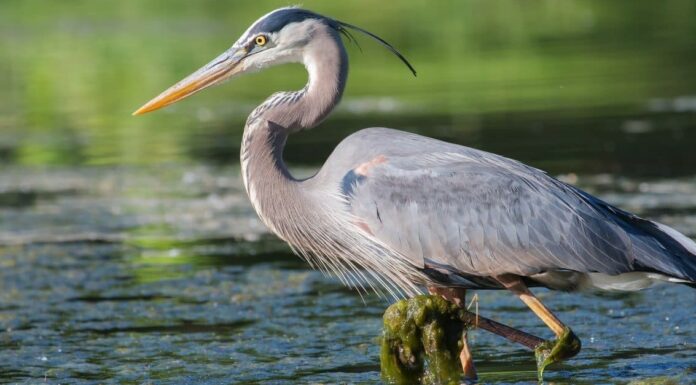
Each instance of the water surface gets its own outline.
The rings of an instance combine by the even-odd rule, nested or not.
[[[236,168],[123,168],[101,167],[43,171],[20,169],[7,170],[0,185],[1,240],[0,299],[0,378],[7,383],[33,383],[44,379],[51,383],[228,383],[253,384],[374,383],[379,381],[377,338],[381,329],[381,315],[388,302],[375,296],[360,297],[331,279],[311,270],[262,228],[243,196]],[[541,291],[540,297],[574,328],[585,344],[581,356],[547,373],[549,384],[624,384],[633,379],[672,375],[687,384],[696,381],[696,325],[693,321],[694,290],[683,286],[662,286],[633,294],[566,294]],[[662,180],[622,178],[601,175],[581,178],[576,182],[617,204],[662,220],[693,236],[696,222],[696,177]],[[498,384],[532,383],[535,376],[533,354],[482,332],[474,332],[473,346],[483,381]],[[483,314],[544,336],[550,332],[512,296],[503,292],[481,292],[479,305]]]

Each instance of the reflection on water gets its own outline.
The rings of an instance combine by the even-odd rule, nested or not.
[[[166,0],[125,0],[117,2],[0,1],[0,383],[205,383],[275,384],[374,383],[379,379],[377,338],[387,300],[360,296],[309,268],[264,228],[247,202],[236,165],[243,121],[254,105],[276,90],[301,88],[306,76],[301,68],[289,66],[241,79],[155,114],[133,119],[129,114],[139,105],[222,51],[260,14],[279,5],[275,0],[237,2]],[[351,76],[343,104],[321,128],[292,137],[285,153],[298,174],[310,175],[341,139],[358,128],[373,126],[395,127],[503,154],[539,167],[627,209],[655,218],[696,238],[696,77],[692,76],[696,52],[696,3],[686,0],[655,2],[617,1],[454,1],[435,6],[429,2],[330,2],[307,0],[303,5],[373,30],[400,47],[420,72],[415,79],[390,55],[366,40],[361,51],[350,46]],[[540,293],[585,342],[582,354],[545,375],[552,384],[621,384],[663,376],[685,384],[696,383],[696,325],[692,319],[696,291],[680,286],[665,286],[628,295]],[[534,383],[536,373],[532,355],[489,335],[474,332],[473,346],[483,381],[502,384]],[[480,307],[485,315],[545,336],[548,331],[508,293],[482,292]]]
[[[667,170],[661,155],[682,157],[676,164],[694,160],[692,153],[681,146],[674,154],[665,147],[693,139],[696,80],[692,69],[696,56],[696,3],[689,0],[670,0],[656,8],[652,2],[620,1],[539,1],[522,5],[516,1],[451,1],[436,7],[426,2],[381,2],[359,0],[348,3],[310,0],[303,5],[371,29],[401,48],[419,71],[414,79],[399,61],[372,42],[362,38],[362,50],[350,46],[351,74],[344,102],[334,117],[288,152],[293,160],[316,163],[331,147],[342,135],[359,127],[376,126],[403,127],[486,147],[492,135],[513,136],[497,143],[533,145],[539,135],[571,136],[563,150],[568,170],[583,155],[618,158],[625,162],[610,171],[624,171],[637,156],[633,152],[648,152],[648,160],[658,162],[645,170],[653,175]],[[301,88],[307,77],[299,66],[287,66],[244,77],[155,114],[133,119],[130,112],[225,49],[261,14],[280,5],[274,0],[225,3],[209,0],[193,3],[183,0],[124,0],[106,5],[88,1],[56,2],[48,0],[0,1],[0,138],[0,161],[25,165],[132,164],[218,160],[235,162],[243,122],[253,107],[274,91]],[[622,131],[655,138],[657,147],[649,151],[611,140]],[[575,153],[591,147],[593,154]]]

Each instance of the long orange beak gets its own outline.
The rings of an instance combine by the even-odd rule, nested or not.
[[[232,48],[184,79],[179,82],[148,102],[133,113],[133,115],[141,115],[164,107],[174,103],[208,87],[218,84],[243,71],[243,66],[239,64],[246,55],[246,50],[242,48],[238,49]]]

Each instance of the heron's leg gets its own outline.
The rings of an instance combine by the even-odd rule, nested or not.
[[[468,323],[491,333],[507,339],[512,342],[522,345],[533,350],[545,340],[527,333],[476,314],[469,313],[468,311],[463,314]],[[441,295],[447,300],[452,302],[456,301],[447,290],[450,289],[435,287],[429,287],[429,292],[434,295]],[[459,300],[460,305],[465,302]]]
[[[557,337],[560,337],[568,328],[539,300],[517,276],[504,275],[496,277],[496,278],[503,286],[515,294],[551,329]]]
[[[582,345],[580,341],[570,328],[566,326],[529,290],[520,277],[512,275],[497,276],[496,278],[503,286],[513,292],[553,331],[557,338],[554,340],[544,342],[536,346],[534,349],[537,362],[537,369],[540,382],[542,381],[545,367],[549,365],[572,357],[578,354]]]
[[[462,348],[459,356],[465,378],[472,380],[477,380],[477,375],[474,364],[472,355],[468,345],[467,335],[468,331],[464,330],[462,337]],[[439,295],[459,307],[464,308],[466,300],[466,289],[456,288],[427,287],[431,295]]]

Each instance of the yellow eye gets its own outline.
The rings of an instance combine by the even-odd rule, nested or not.
[[[264,46],[267,42],[267,40],[266,36],[262,35],[260,35],[256,37],[255,40],[256,45],[260,46]]]

